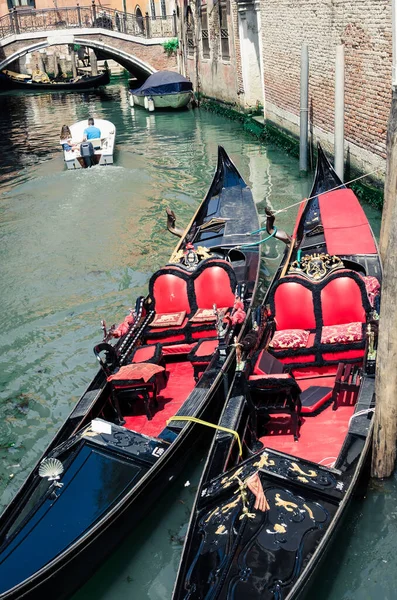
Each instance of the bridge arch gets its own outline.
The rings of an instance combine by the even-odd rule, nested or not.
[[[49,31],[26,34],[14,35],[5,40],[0,40],[0,71],[25,54],[37,51],[54,45],[69,44],[78,44],[101,51],[102,55],[115,60],[139,79],[145,79],[157,70],[175,68],[177,60],[169,59],[165,54],[162,44],[164,39],[146,39],[118,33],[99,28],[87,29],[69,31]]]

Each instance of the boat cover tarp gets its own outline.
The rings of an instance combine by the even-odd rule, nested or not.
[[[332,255],[373,254],[378,254],[371,229],[366,216],[353,191],[349,189],[344,188],[319,195],[319,201],[321,217],[328,253]]]
[[[170,71],[158,71],[150,76],[141,87],[131,91],[133,94],[139,96],[152,96],[173,94],[192,91],[193,87],[190,81],[178,73]]]

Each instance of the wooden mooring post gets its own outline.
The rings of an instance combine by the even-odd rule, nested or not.
[[[391,110],[388,123],[387,142],[387,158],[383,214],[380,241],[380,252],[384,268],[382,290],[381,313],[379,325],[375,389],[376,397],[376,406],[374,424],[373,452],[371,473],[373,477],[382,478],[390,476],[394,470],[396,455],[397,429],[397,279],[396,275],[397,267],[397,90],[395,87],[393,94]]]

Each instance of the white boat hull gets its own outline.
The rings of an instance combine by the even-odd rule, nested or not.
[[[114,124],[109,121],[101,119],[95,119],[95,126],[99,128],[101,132],[101,137],[98,141],[100,147],[95,149],[94,160],[95,164],[107,166],[113,164],[113,159],[116,131]],[[68,169],[78,169],[85,168],[84,162],[81,156],[79,149],[64,151],[64,160]],[[84,131],[88,125],[86,120],[73,124],[70,128],[72,136],[72,143],[77,144],[79,148],[82,141],[84,136]]]
[[[155,108],[172,108],[176,109],[184,107],[188,104],[192,97],[192,91],[173,94],[150,96],[153,101]],[[134,104],[145,107],[145,96],[137,96],[132,94]]]

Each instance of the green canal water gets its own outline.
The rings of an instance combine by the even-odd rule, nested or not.
[[[276,147],[260,143],[243,131],[241,125],[199,110],[176,113],[152,114],[128,106],[126,87],[122,81],[103,90],[84,94],[0,93],[0,506],[6,506],[95,373],[96,366],[91,347],[101,339],[100,320],[104,317],[109,324],[122,320],[137,296],[144,293],[151,273],[167,261],[176,241],[165,229],[164,209],[169,204],[177,214],[180,226],[187,223],[206,192],[215,169],[218,143],[223,145],[252,189],[261,216],[266,202],[278,210],[306,196],[311,182],[298,176],[298,162]],[[308,594],[307,600],[391,600],[397,597],[397,480],[393,478],[384,483],[368,484],[355,499],[333,547]],[[203,455],[193,455],[182,476],[134,533],[75,596],[74,600],[120,600],[125,598],[163,600],[170,598],[190,509],[202,467]],[[78,171],[65,171],[59,141],[60,126],[90,117],[110,119],[117,127],[115,166]],[[281,249],[272,239],[265,247],[261,281],[262,293],[278,262]],[[295,209],[279,214],[278,226],[291,232],[296,213]],[[380,214],[365,205],[375,233],[379,234]]]

